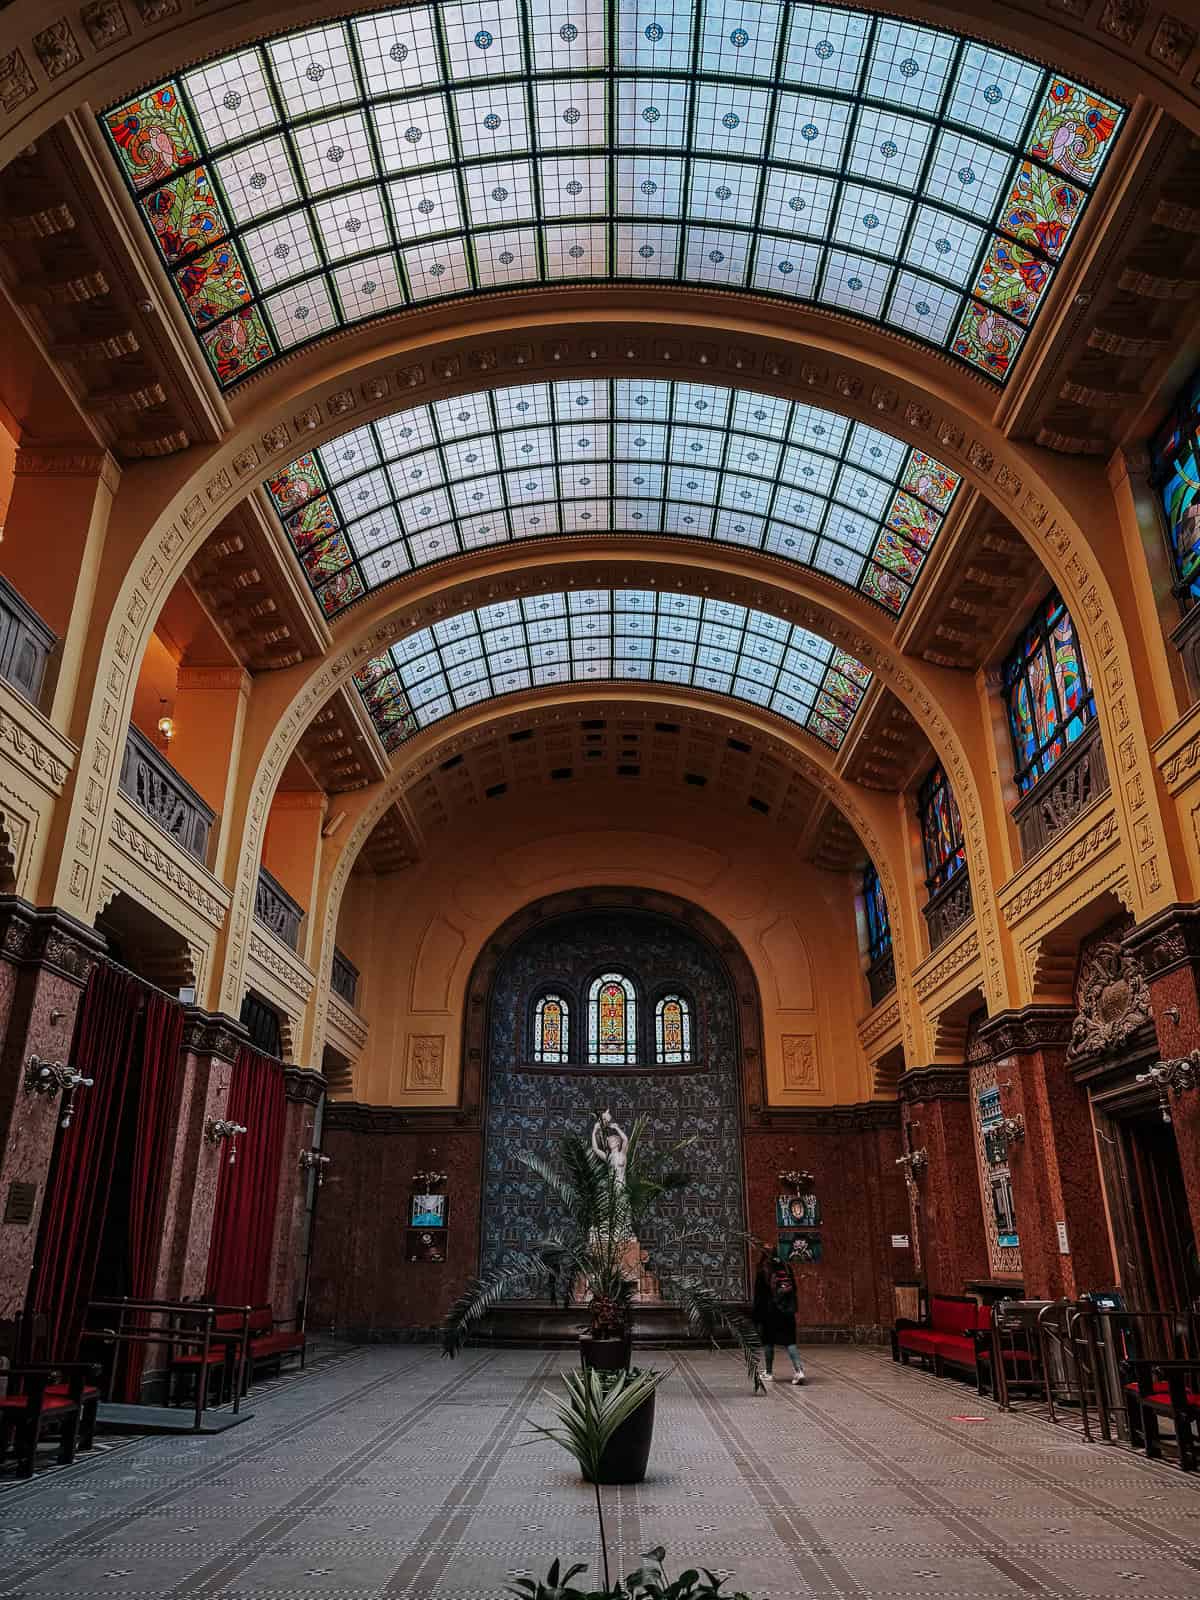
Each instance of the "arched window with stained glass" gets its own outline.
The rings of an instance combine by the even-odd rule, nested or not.
[[[1076,742],[1095,717],[1095,700],[1092,685],[1070,614],[1057,591],[1052,591],[1038,608],[1003,667],[1003,686],[1014,753],[1016,785],[1022,794],[1032,788]]]
[[[882,886],[873,863],[868,861],[863,871],[862,890],[867,923],[869,957],[872,965],[891,950],[892,939],[888,909]]]
[[[597,977],[590,986],[588,998],[588,1062],[600,1065],[634,1065],[637,1061],[637,1002],[635,989],[631,981],[621,973],[609,972]]]
[[[557,993],[548,993],[539,998],[534,1009],[533,1030],[533,1061],[547,1064],[565,1064],[569,1058],[570,1034],[570,1007],[568,1001]]]
[[[1162,505],[1174,571],[1174,590],[1185,606],[1192,607],[1200,597],[1200,372],[1193,377],[1182,393],[1170,418],[1153,441],[1151,478]]]
[[[692,1025],[691,1008],[685,996],[673,993],[664,996],[657,1001],[655,1008],[655,1040],[656,1062],[673,1066],[692,1062]]]
[[[926,873],[926,885],[930,895],[934,895],[953,879],[966,865],[962,822],[952,788],[942,766],[938,761],[927,775],[918,792],[918,806]]]

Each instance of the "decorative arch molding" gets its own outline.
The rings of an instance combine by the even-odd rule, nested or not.
[[[486,1087],[483,1077],[488,1016],[488,1000],[499,965],[516,941],[551,923],[582,912],[611,909],[632,910],[678,923],[708,945],[728,974],[735,1003],[740,1051],[741,1111],[744,1126],[761,1121],[767,1104],[761,999],[756,974],[742,946],[720,920],[694,902],[664,891],[631,887],[597,886],[564,891],[532,901],[509,917],[485,941],[469,976],[464,1002],[460,1108],[465,1119],[481,1119]]]
[[[0,164],[4,164],[55,122],[86,101],[100,107],[170,70],[273,31],[308,24],[348,10],[385,9],[380,0],[369,0],[355,7],[332,0],[95,0],[48,24],[44,0],[15,0],[0,21]],[[1089,5],[1086,0],[992,0],[985,17],[966,0],[872,0],[873,10],[973,34],[1086,75],[1114,93],[1113,59],[1121,61],[1121,89],[1147,96],[1196,133],[1200,133],[1200,87],[1195,74],[1197,31],[1183,2]]]
[[[326,875],[323,871],[319,900],[321,944],[316,970],[323,973],[331,967],[342,900],[349,875],[377,821],[408,789],[443,762],[509,726],[526,728],[553,724],[578,715],[619,715],[611,695],[599,697],[584,684],[534,691],[464,713],[415,737],[399,754],[400,760],[388,780],[365,799]],[[870,853],[893,905],[903,905],[892,859],[901,855],[902,841],[889,842],[881,830],[890,819],[890,809],[838,776],[827,753],[795,726],[748,705],[724,701],[702,691],[677,689],[662,684],[632,688],[619,702],[659,706],[684,723],[720,723],[732,731],[750,729],[763,749],[804,777],[839,809]],[[900,993],[908,993],[902,979],[912,968],[910,932],[899,913],[892,927]],[[320,1053],[326,1030],[328,986],[321,983],[313,995],[309,1055]],[[901,1030],[909,1060],[917,1059],[917,1016],[908,1004],[900,1006]],[[869,809],[879,809],[879,818],[871,817]]]
[[[938,454],[1001,510],[1029,542],[1070,601],[1092,669],[1106,745],[1122,780],[1114,787],[1136,871],[1140,918],[1172,899],[1175,888],[1146,730],[1131,708],[1156,704],[1146,663],[1140,686],[1102,559],[1117,562],[1117,532],[1096,513],[1107,501],[1103,468],[1043,458],[918,378],[910,363],[863,360],[834,336],[807,345],[740,316],[683,325],[664,324],[660,312],[631,322],[628,302],[622,317],[597,318],[585,333],[577,323],[530,323],[528,318],[465,327],[433,348],[394,353],[253,411],[224,443],[127,474],[115,508],[110,550],[129,552],[125,572],[106,571],[95,614],[110,617],[106,630],[93,629],[82,681],[101,685],[88,712],[81,777],[75,785],[58,878],[47,895],[86,919],[96,891],[94,839],[103,837],[138,665],[162,603],[194,553],[219,520],[298,450],[397,408],[406,399],[423,402],[512,378],[632,372],[711,379],[719,372],[789,398],[806,397]],[[844,630],[839,640],[876,670],[922,721],[961,799],[980,909],[986,988],[997,1004],[1010,980],[1001,946],[985,837],[997,862],[1006,855],[999,803],[982,810],[980,787],[933,684],[939,669],[894,655],[890,619],[829,580],[803,573],[775,573],[769,557],[755,553],[740,566],[745,578],[735,598],[767,610],[752,573],[771,573],[793,620],[807,622],[797,598]],[[273,747],[295,738],[314,709],[385,636],[368,637],[377,599],[349,612],[334,632],[338,648],[311,673],[311,686],[281,716]],[[461,556],[382,592],[406,626],[419,626],[445,610],[500,597],[495,582],[452,601],[450,582],[431,610],[427,590],[456,572],[486,572],[485,563]],[[243,851],[256,859],[273,782],[266,758],[255,778]],[[242,861],[225,977],[236,984],[252,907]],[[672,541],[686,552],[686,570],[729,568],[729,554]],[[582,553],[602,547],[596,536],[559,545],[583,569]],[[617,588],[630,577],[611,573],[586,580]],[[527,555],[543,567],[551,562],[549,541]],[[632,560],[644,570],[648,545],[642,540]],[[1097,529],[1095,549],[1083,531],[1085,520]],[[604,550],[620,549],[620,536],[605,536]],[[424,613],[410,606],[415,595],[426,595]]]

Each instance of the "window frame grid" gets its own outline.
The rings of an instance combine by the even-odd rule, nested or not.
[[[1185,575],[1181,559],[1178,529],[1181,518],[1174,515],[1168,503],[1168,487],[1176,475],[1195,493],[1185,510],[1193,510],[1200,526],[1200,373],[1194,373],[1180,392],[1167,419],[1152,440],[1150,480],[1173,576],[1172,591],[1184,612],[1192,610],[1200,601],[1200,532],[1192,549],[1193,563],[1190,573]],[[1189,452],[1196,478],[1190,478],[1179,463],[1185,454]]]
[[[1094,686],[1071,614],[1057,590],[1051,590],[1037,607],[1002,665],[1002,687],[1014,761],[1014,782],[1022,798],[1053,770],[1096,718]],[[1061,702],[1051,639],[1064,617],[1070,626],[1070,634],[1087,692],[1079,708],[1065,715]],[[1057,718],[1054,731],[1044,737],[1039,729],[1028,665],[1040,653],[1044,653],[1047,669],[1047,680]],[[1021,752],[1016,709],[1017,694],[1023,684],[1038,746],[1027,760]],[[1063,747],[1059,754],[1046,759],[1053,745],[1061,740]],[[1068,736],[1069,725],[1078,719],[1082,726],[1076,734]]]
[[[936,761],[918,788],[917,813],[920,824],[926,876],[925,882],[930,900],[966,868],[965,840],[959,811],[952,787],[941,763]],[[938,801],[943,801],[951,844],[948,851],[942,851],[939,841]]]
[[[863,897],[867,928],[869,965],[874,966],[883,956],[891,951],[893,946],[889,912],[882,884],[873,862],[869,858],[863,869],[861,889]]]

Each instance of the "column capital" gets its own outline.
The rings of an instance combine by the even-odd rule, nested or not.
[[[46,967],[80,987],[85,986],[94,966],[105,956],[106,942],[97,931],[55,907],[36,907],[17,895],[1,895],[0,900],[0,957],[15,965]]]
[[[898,1098],[905,1104],[943,1100],[966,1100],[969,1096],[969,1069],[964,1065],[934,1064],[910,1069],[901,1076],[898,1083]]]
[[[296,1101],[313,1106],[318,1105],[327,1087],[327,1081],[323,1074],[317,1071],[289,1065],[285,1065],[284,1072],[285,1098],[289,1101]]]
[[[979,1031],[979,1042],[987,1051],[986,1059],[994,1060],[1017,1055],[1030,1055],[1044,1049],[1064,1048],[1069,1044],[1075,1019],[1074,1007],[1062,1005],[1030,1005],[1023,1008],[1006,1010],[986,1019]]]
[[[210,1013],[197,1005],[186,1008],[181,1046],[183,1050],[195,1055],[233,1063],[241,1046],[250,1043],[249,1033],[241,1022],[223,1013]]]
[[[94,478],[102,480],[111,493],[116,494],[121,478],[121,467],[113,456],[106,450],[78,446],[45,446],[20,448],[16,453],[15,471],[16,477],[73,477]]]
[[[1200,962],[1200,905],[1186,905],[1177,903],[1163,909],[1129,931],[1122,940],[1122,947],[1138,961],[1148,980],[1153,980],[1180,968]]]

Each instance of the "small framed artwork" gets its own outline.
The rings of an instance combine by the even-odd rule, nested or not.
[[[410,1227],[421,1229],[445,1228],[447,1218],[447,1196],[443,1194],[414,1194],[411,1199]]]
[[[789,1229],[818,1226],[822,1222],[820,1203],[814,1192],[796,1194],[778,1195],[776,1204],[777,1227]]]
[[[778,1246],[780,1258],[786,1262],[797,1263],[812,1263],[822,1261],[822,1238],[819,1232],[798,1232],[789,1230],[780,1232]]]
[[[408,1229],[406,1255],[409,1262],[435,1264],[445,1262],[445,1235],[431,1230]]]

